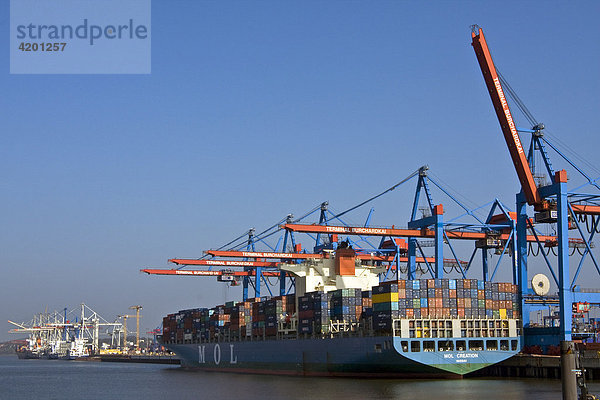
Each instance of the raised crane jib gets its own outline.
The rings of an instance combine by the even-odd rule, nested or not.
[[[543,202],[537,188],[522,144],[520,139],[506,98],[497,72],[485,39],[482,28],[472,30],[472,45],[474,49],[497,116],[514,165],[524,193],[529,204],[538,208],[542,208]]]

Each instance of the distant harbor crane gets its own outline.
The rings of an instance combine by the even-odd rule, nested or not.
[[[136,322],[136,349],[139,350],[140,348],[140,323],[139,325],[140,317],[140,311],[143,307],[141,305],[138,305],[129,307],[131,309],[135,309],[136,311],[136,316],[135,314]]]
[[[129,309],[136,310],[136,315],[120,315],[119,317],[123,318],[123,349],[126,349],[127,345],[127,318],[136,318],[136,350],[139,350],[140,346],[139,347],[140,337],[140,327],[139,323],[141,315],[140,316],[140,311],[143,307],[140,305],[136,305],[134,306],[130,306]]]

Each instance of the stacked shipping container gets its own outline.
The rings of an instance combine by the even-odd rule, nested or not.
[[[362,293],[361,289],[355,289],[341,289],[331,292],[331,303],[330,316],[333,321],[357,322],[360,318],[362,314]]]
[[[332,293],[316,292],[312,292],[298,298],[298,305],[299,309],[298,318],[298,332],[303,334],[322,333],[329,333],[330,309],[330,302],[332,297]]]
[[[425,280],[387,281],[373,288],[373,329],[379,332],[390,332],[393,319],[505,319],[520,318],[517,286],[509,283],[496,283],[480,281],[473,279],[429,279]]]
[[[520,319],[517,286],[509,283],[493,283],[470,279],[428,279],[424,280],[401,280],[384,282],[374,287],[372,292],[358,289],[341,289],[331,292],[312,292],[298,298],[298,320],[297,333],[302,334],[330,334],[331,323],[358,323],[365,328],[371,327],[377,333],[391,333],[393,319]],[[230,302],[211,309],[200,309],[184,310],[163,318],[163,341],[187,343],[221,338],[274,337],[280,332],[292,332],[291,317],[296,314],[296,302],[295,295],[266,298],[238,303]]]

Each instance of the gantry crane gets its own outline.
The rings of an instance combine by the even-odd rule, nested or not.
[[[469,226],[462,224],[444,224],[442,220],[443,210],[442,205],[434,205],[428,187],[427,167],[423,166],[400,183],[401,184],[418,175],[419,179],[412,216],[408,229],[388,228],[372,228],[368,226],[368,218],[364,226],[333,226],[323,215],[327,210],[326,203],[321,204],[321,215],[318,225],[297,224],[290,215],[285,219],[285,224],[277,226],[285,231],[283,250],[287,250],[286,238],[294,238],[294,232],[313,233],[319,238],[326,235],[329,242],[329,246],[320,246],[318,239],[313,253],[301,253],[299,245],[292,240],[294,252],[266,251],[256,251],[253,246],[255,241],[254,230],[249,230],[246,250],[221,250],[224,246],[216,250],[209,250],[204,253],[214,259],[186,259],[176,258],[168,261],[183,267],[175,269],[141,269],[144,273],[160,275],[199,276],[217,276],[218,281],[227,278],[242,277],[246,280],[252,277],[256,297],[260,297],[261,278],[280,274],[278,265],[285,260],[296,262],[302,260],[323,258],[328,256],[326,251],[334,248],[339,235],[366,237],[380,236],[381,240],[379,247],[372,247],[357,254],[357,258],[367,262],[390,263],[384,280],[390,271],[400,271],[399,267],[400,263],[408,263],[408,279],[414,279],[416,272],[416,264],[425,264],[434,277],[443,277],[443,268],[456,268],[464,275],[473,258],[468,263],[458,259],[454,250],[449,246],[454,258],[444,259],[442,248],[449,239],[471,240],[476,242],[476,249],[495,248],[504,254],[515,235],[511,226],[514,217],[505,212],[498,216],[490,216],[487,225],[481,220],[477,220],[483,225]],[[424,190],[433,215],[416,220],[419,192]],[[434,239],[436,253],[434,257],[427,257],[417,242],[417,238],[430,238]],[[192,270],[183,268],[192,265],[208,266],[209,270]],[[545,241],[554,241],[556,237],[539,235],[538,239]],[[219,271],[211,269],[220,265],[229,269]],[[484,281],[490,278],[484,265]],[[418,245],[422,256],[418,258],[415,250]],[[335,220],[348,211],[332,216]],[[245,271],[232,271],[237,267],[243,267]],[[387,193],[399,185],[395,185],[382,193]],[[536,241],[535,236],[529,236],[528,241]],[[411,240],[415,249],[410,253]],[[225,257],[230,258],[224,261],[215,257]],[[282,294],[285,286],[281,280]],[[243,299],[248,299],[245,291]],[[409,243],[402,238],[409,238]],[[367,201],[377,198],[380,194]]]
[[[136,350],[139,350],[139,340],[140,334],[139,321],[141,316],[140,311],[143,307],[139,305],[129,307],[129,309],[136,310],[136,315],[119,315],[119,317],[123,318],[124,323],[123,324],[123,349],[127,349],[127,318],[136,318]]]
[[[481,28],[474,25],[471,32],[472,44],[507,145],[511,158],[519,179],[522,191],[517,195],[517,250],[519,282],[522,298],[527,295],[527,229],[533,230],[533,224],[527,216],[526,204],[532,205],[536,213],[535,221],[539,223],[557,223],[557,236],[554,242],[558,248],[558,279],[553,275],[558,286],[560,307],[561,333],[562,340],[570,340],[572,320],[571,316],[572,290],[574,283],[569,284],[570,278],[568,251],[570,242],[568,231],[570,227],[578,229],[583,238],[583,233],[574,217],[576,215],[600,216],[600,207],[597,203],[598,196],[586,194],[580,202],[589,202],[586,204],[569,202],[569,193],[567,189],[567,174],[566,170],[554,171],[542,143],[539,139],[543,136],[544,125],[536,123],[529,132],[533,133],[535,146],[531,147],[528,156],[524,149],[504,91],[502,83]],[[551,181],[550,185],[537,187],[533,173],[528,157],[533,163],[533,152],[537,146],[539,148]],[[599,273],[600,271],[592,253],[589,241],[584,238],[583,242]],[[571,162],[567,161],[591,182],[589,178]],[[580,264],[575,278],[579,275]],[[596,204],[589,204],[594,200]],[[528,318],[524,314],[524,321]]]
[[[136,306],[131,306],[128,308],[136,311],[135,317],[136,319],[136,348],[139,352],[140,348],[140,343],[139,345],[140,339],[140,311],[144,308],[140,305],[134,305]]]
[[[133,317],[135,316],[125,315],[119,315],[118,318],[123,318],[123,336],[122,349],[124,352],[127,348],[127,320],[129,317]]]
[[[437,278],[443,277],[443,265],[462,265],[462,261],[452,258],[443,258],[441,247],[444,240],[470,240],[478,243],[489,240],[489,233],[481,231],[477,232],[468,230],[447,230],[439,223],[437,229],[420,228],[422,229],[410,228],[406,229],[385,227],[369,228],[357,226],[348,226],[292,224],[285,224],[285,229],[296,232],[307,233],[321,233],[388,237],[397,238],[401,237],[412,238],[436,238],[436,257],[414,257],[413,263],[434,263],[433,276]],[[398,262],[410,262],[410,256],[373,256],[366,254],[357,254],[357,258],[367,260],[373,258],[377,261]],[[527,242],[545,241],[555,241],[557,236],[535,235],[527,235]],[[507,242],[510,238],[512,233],[500,232],[494,236],[495,240]],[[426,217],[425,225],[431,223],[437,216]],[[500,219],[492,217],[491,224],[498,223],[493,219]],[[487,271],[484,272],[484,279],[488,280]],[[409,269],[409,280],[414,278]],[[439,263],[435,261],[439,258]]]
[[[158,335],[162,335],[162,325],[160,325],[154,329],[145,333],[148,335],[152,335],[153,339],[153,343],[152,344],[153,351],[156,351],[156,347],[158,344],[157,337]]]

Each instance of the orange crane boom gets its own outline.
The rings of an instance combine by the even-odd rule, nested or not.
[[[519,137],[515,124],[494,63],[482,30],[478,27],[477,32],[472,31],[472,44],[494,107],[517,174],[528,204],[534,206],[536,211],[541,211],[549,208],[549,203],[542,198],[535,183],[533,175],[522,144]],[[600,215],[600,206],[591,205],[571,204],[574,214]]]
[[[600,206],[588,205],[575,204],[571,204],[574,213],[579,214],[596,215],[600,215]]]
[[[268,252],[258,252],[236,251],[221,251],[207,250],[205,253],[215,256],[236,258],[261,258],[284,259],[317,259],[327,257],[322,253],[290,253]],[[367,260],[387,262],[395,261],[393,256],[362,254],[357,254],[356,257],[362,260]]]
[[[180,265],[202,265],[207,266],[230,267],[277,267],[278,263],[274,262],[249,261],[227,260],[210,260],[188,259],[170,259],[169,262]]]
[[[303,259],[322,258],[322,254],[300,253],[291,253],[269,252],[243,251],[232,251],[212,250],[208,250],[204,252],[209,255],[220,257],[230,257],[253,258],[286,259]]]
[[[221,276],[225,275],[240,276],[255,276],[255,271],[235,271],[227,272],[219,271],[197,270],[187,270],[165,269],[143,269],[139,270],[150,275],[165,275],[188,276]],[[262,275],[267,276],[280,276],[280,272],[264,271],[263,270]]]
[[[335,233],[355,235],[385,236],[400,237],[410,237],[431,238],[435,238],[435,231],[427,229],[408,229],[386,228],[369,228],[359,227],[314,225],[292,224],[285,224],[284,228],[291,231],[309,233]],[[476,240],[488,238],[485,232],[450,231],[445,231],[449,239]],[[539,241],[551,240],[555,240],[556,236],[550,236],[538,235]],[[502,233],[497,238],[502,240],[506,240],[511,236],[507,233]],[[529,234],[526,241],[535,242],[536,238]]]
[[[536,185],[523,146],[521,142],[505,95],[491,55],[481,27],[477,33],[472,31],[472,45],[474,49],[499,122],[515,168],[520,182],[528,203],[533,206],[540,206],[543,202]]]

